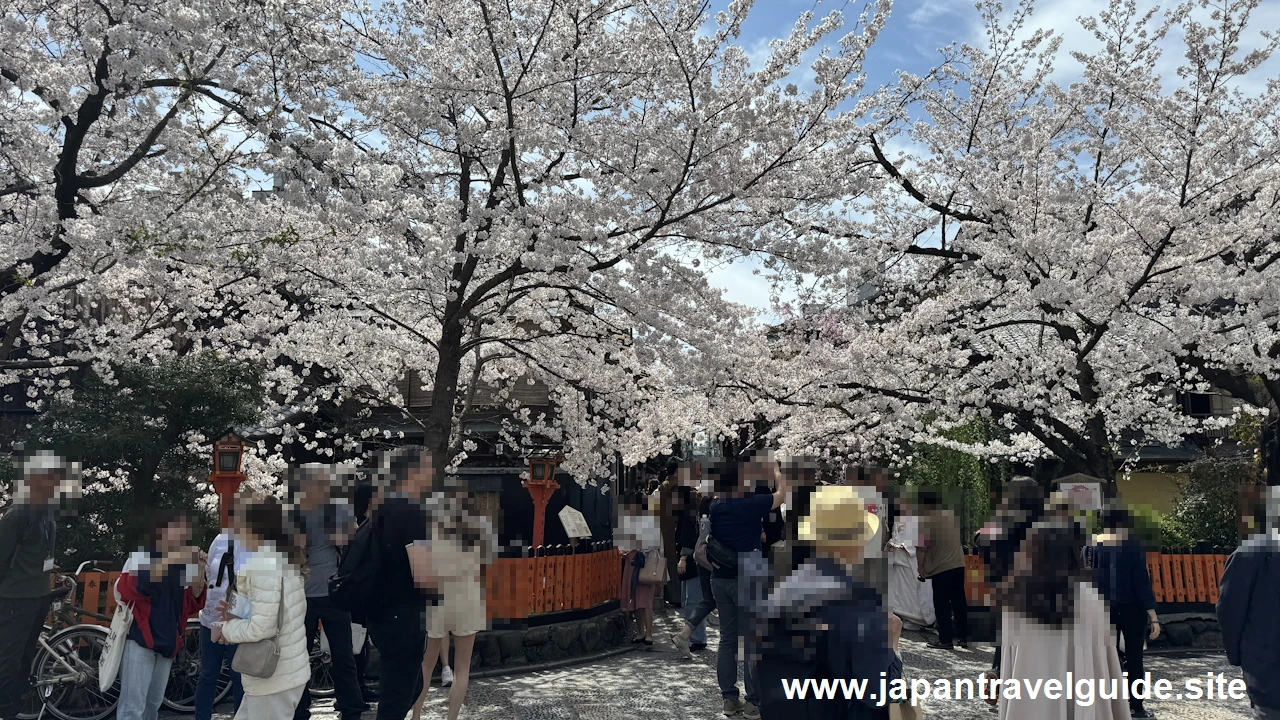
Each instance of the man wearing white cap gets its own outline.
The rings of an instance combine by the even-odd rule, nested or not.
[[[16,717],[23,697],[28,690],[29,672],[36,650],[38,637],[51,600],[50,574],[54,569],[55,521],[59,495],[73,495],[77,467],[50,453],[36,453],[24,464],[22,480],[15,483],[12,506],[0,518],[0,648],[5,648],[0,654],[0,720],[11,720]]]

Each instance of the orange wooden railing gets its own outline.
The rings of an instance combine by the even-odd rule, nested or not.
[[[116,581],[121,573],[117,572],[85,572],[77,576],[79,586],[75,600],[75,604],[87,610],[109,616],[113,615],[116,605],[113,588]],[[110,624],[86,615],[80,618],[81,622],[89,624],[108,625]]]
[[[1152,552],[1147,554],[1147,565],[1155,598],[1157,603],[1217,603],[1219,587],[1228,555],[1220,554],[1169,554]],[[986,584],[982,559],[977,556],[966,556],[965,576],[967,601],[974,606],[990,605],[990,591]]]
[[[1220,584],[1228,554],[1168,554],[1151,552],[1147,554],[1147,567],[1151,578],[1155,598],[1158,603],[1184,602],[1199,603],[1217,603]]]
[[[487,617],[503,619],[522,619],[534,615],[587,608],[616,599],[622,571],[621,556],[615,548],[598,552],[525,558],[497,558],[489,565],[486,572]],[[117,572],[83,573],[78,578],[81,587],[77,594],[76,604],[85,609],[110,616],[114,613],[116,604],[112,587],[121,573]],[[86,616],[83,622],[105,624]]]
[[[489,618],[520,619],[534,615],[589,608],[616,598],[622,571],[621,556],[615,548],[598,552],[525,558],[497,558],[489,565],[486,574],[487,613]]]

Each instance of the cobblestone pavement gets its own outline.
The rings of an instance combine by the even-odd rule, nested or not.
[[[673,611],[657,619],[664,632],[655,634],[655,650],[630,652],[590,664],[518,675],[473,680],[461,717],[470,720],[713,720],[719,717],[720,698],[715,679],[715,653],[708,648],[693,662],[683,661],[666,636],[677,628],[677,616]],[[903,639],[902,650],[909,678],[975,678],[990,665],[992,647],[978,645],[967,651],[948,652],[926,648],[924,635],[910,634]],[[1146,665],[1154,678],[1167,678],[1179,689],[1186,677],[1205,677],[1206,672],[1223,673],[1227,680],[1240,677],[1239,669],[1228,666],[1221,652],[1148,657]],[[1246,720],[1252,717],[1246,701],[1149,701],[1147,707],[1163,720]],[[966,720],[991,720],[995,717],[980,700],[933,700],[925,708],[926,717]],[[433,686],[423,716],[425,720],[445,718],[445,694]],[[312,716],[316,720],[337,720],[330,701],[316,701]],[[215,719],[230,720],[230,704],[224,704]],[[716,629],[709,628],[712,649],[716,645]],[[372,711],[364,719],[373,720]]]

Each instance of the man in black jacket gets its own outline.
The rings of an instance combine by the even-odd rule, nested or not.
[[[57,456],[41,453],[31,457],[25,464],[22,481],[14,488],[15,503],[0,518],[0,649],[0,719],[11,720],[17,715],[23,697],[28,690],[29,672],[37,647],[37,640],[51,600],[50,572],[54,570],[56,523],[60,487],[74,479],[76,468]]]
[[[380,549],[386,593],[383,606],[368,617],[368,631],[380,654],[378,720],[404,720],[421,692],[424,681],[422,667],[427,629],[427,612],[437,596],[428,547],[429,519],[424,500],[434,484],[436,469],[435,458],[422,447],[403,447],[390,452],[384,464],[384,481],[379,493],[380,500],[371,516]]]
[[[1280,538],[1275,519],[1280,512],[1280,488],[1272,486],[1269,490],[1267,531],[1249,538],[1231,556],[1226,565],[1221,583],[1217,611],[1227,657],[1231,665],[1241,667],[1247,690],[1256,717],[1267,720],[1280,720],[1280,612]]]

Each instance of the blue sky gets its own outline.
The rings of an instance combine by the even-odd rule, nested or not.
[[[893,83],[899,70],[923,74],[940,61],[939,48],[958,41],[975,41],[980,38],[979,15],[970,0],[896,0],[882,34],[869,51],[867,60],[868,88]],[[756,0],[743,30],[740,42],[754,57],[764,57],[770,40],[786,35],[802,12],[812,11],[816,20],[835,10],[844,10],[846,23],[841,33],[850,29],[865,5],[861,2],[832,0]],[[750,260],[742,260],[711,272],[710,281],[724,291],[726,299],[767,312],[769,308],[770,289],[768,281],[759,271],[760,263]],[[718,10],[727,6],[729,0],[713,0],[713,7]]]
[[[956,41],[979,45],[984,42],[979,14],[971,0],[896,0],[883,32],[867,54],[868,89],[895,82],[897,70],[923,74],[940,61],[938,49]],[[816,20],[834,10],[844,10],[847,30],[862,11],[865,1],[827,0],[756,0],[739,41],[754,56],[762,56],[770,39],[786,35],[802,12],[813,11]],[[1094,38],[1080,27],[1077,18],[1106,9],[1107,0],[1038,0],[1031,24],[1035,28],[1049,28],[1064,38],[1054,79],[1065,83],[1078,78],[1079,67],[1068,53],[1076,50],[1088,52],[1099,49]],[[753,274],[760,264],[747,259],[711,273],[711,282],[724,290],[726,299],[765,311],[769,308],[769,284],[762,275]],[[1280,0],[1264,0],[1253,14],[1249,32],[1241,44],[1245,51],[1262,44],[1261,31],[1280,29]],[[1174,64],[1182,59],[1179,38],[1170,37],[1161,68],[1167,78]],[[1249,79],[1253,86],[1280,75],[1280,57],[1275,57]],[[1159,3],[1154,0],[1137,0],[1140,10],[1159,4],[1171,8],[1177,0]],[[724,9],[730,0],[713,0],[713,10]],[[1018,0],[1004,0],[1006,17]]]
[[[935,64],[939,57],[936,49],[954,41],[976,39],[978,15],[970,0],[898,0],[894,6],[883,33],[871,51],[868,60],[869,84],[873,86],[894,82],[894,72],[900,69],[916,72],[926,71]],[[834,0],[757,0],[747,21],[743,26],[742,44],[749,49],[763,48],[771,38],[785,35],[803,12],[812,11],[817,19],[835,10],[844,10],[847,30],[862,11],[863,3]],[[713,0],[716,6],[728,5],[724,0]]]

